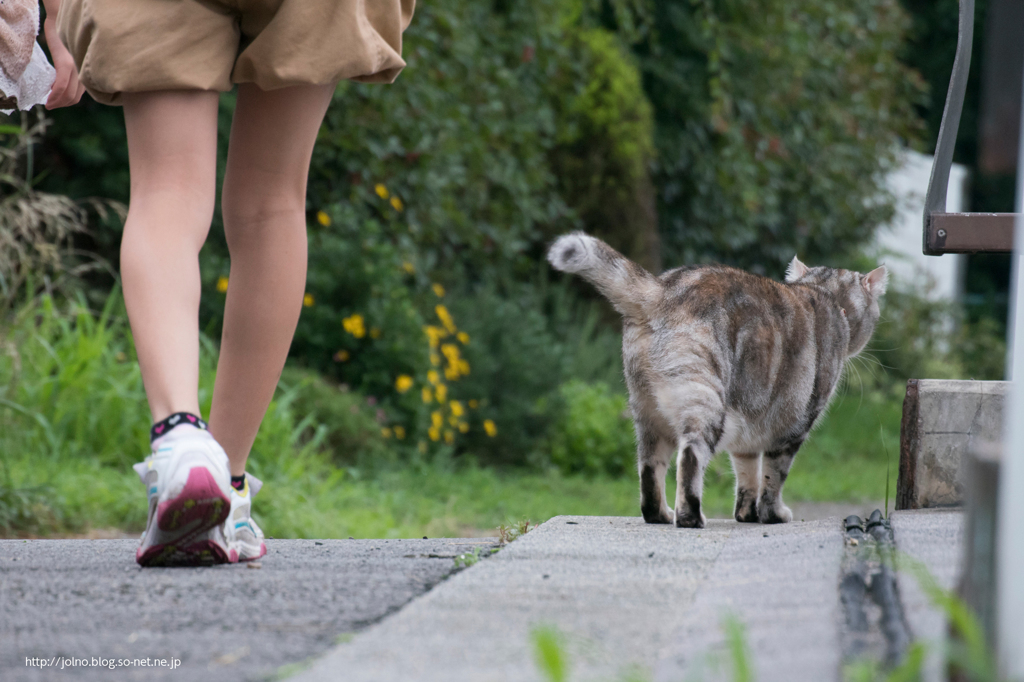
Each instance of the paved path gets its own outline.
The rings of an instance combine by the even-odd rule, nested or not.
[[[273,541],[260,569],[232,566],[209,569],[140,569],[133,563],[134,541],[106,540],[0,541],[0,680],[63,680],[179,679],[258,680],[290,675],[297,682],[334,681],[539,680],[529,636],[538,625],[554,625],[566,636],[572,682],[621,680],[632,670],[655,682],[728,679],[722,622],[729,615],[744,625],[757,681],[824,682],[840,679],[844,619],[837,590],[845,544],[839,517],[769,527],[714,519],[700,532],[644,523],[638,518],[556,517],[475,566],[455,574],[453,556],[478,546],[488,551],[494,541],[446,540]],[[955,583],[962,539],[960,512],[896,512],[893,525],[898,549],[923,560],[946,588]],[[24,659],[56,657],[180,659],[179,670],[77,668],[64,671],[27,667]],[[899,578],[911,633],[926,640],[942,638],[944,623],[910,579]],[[933,657],[928,670],[937,674],[939,661]]]
[[[729,679],[729,667],[715,674],[716,661],[724,660],[723,619],[731,615],[745,626],[757,681],[822,682],[840,679],[842,615],[837,587],[844,542],[839,518],[767,527],[713,519],[702,532],[646,524],[635,518],[556,517],[474,568],[458,574],[392,616],[330,652],[308,670],[294,677],[295,682],[423,680],[539,681],[530,644],[530,630],[540,625],[554,625],[566,635],[573,681],[625,679],[630,670],[656,681]],[[908,537],[948,588],[953,583],[960,539],[960,513],[896,514],[896,541]],[[919,600],[910,607],[908,621],[922,624],[936,615]]]
[[[269,540],[270,553],[256,570],[243,565],[190,569],[140,569],[133,560],[137,540],[0,540],[0,680],[180,680],[215,679],[221,682],[266,679],[287,664],[297,664],[326,651],[342,635],[364,629],[446,578],[456,567],[452,557],[477,547],[490,550],[493,540]],[[25,659],[34,657],[121,658],[180,659],[180,669],[128,668],[114,671],[89,666],[62,670],[27,667]]]

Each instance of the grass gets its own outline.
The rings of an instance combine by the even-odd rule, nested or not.
[[[386,450],[371,409],[357,393],[343,394],[314,377],[293,370],[287,373],[265,419],[250,459],[250,470],[267,483],[254,504],[255,516],[270,537],[398,537],[496,535],[498,527],[527,519],[536,525],[555,515],[638,515],[638,482],[633,471],[620,477],[571,475],[548,471],[488,468],[464,460],[404,461]],[[17,320],[0,337],[12,340],[0,356],[0,534],[42,535],[81,532],[95,527],[140,531],[145,521],[145,491],[129,466],[147,454],[149,415],[117,291],[100,314],[89,313],[80,302],[60,311],[47,299]],[[881,499],[888,479],[885,449],[898,450],[900,394],[857,390],[839,396],[826,419],[797,456],[786,489],[786,500],[860,501]],[[718,456],[706,475],[705,504],[709,516],[727,517],[731,514],[733,479],[727,456]],[[201,403],[208,414],[216,357],[215,348],[206,342],[201,359]]]

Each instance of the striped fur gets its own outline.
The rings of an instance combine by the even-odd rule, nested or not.
[[[878,302],[885,290],[887,275],[884,265],[867,274],[823,267],[809,268],[794,257],[783,283],[728,267],[716,265],[674,268],[656,277],[599,240],[580,232],[561,236],[551,247],[547,259],[556,269],[577,274],[595,285],[623,316],[623,359],[637,439],[642,515],[647,522],[701,528],[706,522],[700,506],[704,471],[715,451],[729,451],[736,477],[735,519],[742,522],[780,523],[793,518],[782,500],[782,489],[794,457],[835,390],[846,360],[861,351],[871,336],[879,316]],[[664,488],[666,471],[674,454],[678,468],[674,514],[667,505]]]

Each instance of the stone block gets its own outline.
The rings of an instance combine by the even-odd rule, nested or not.
[[[969,453],[981,449],[983,443],[1002,441],[1002,408],[1009,392],[1009,382],[994,381],[908,380],[903,409],[899,471],[895,509],[913,509],[962,505],[965,498],[965,470]]]

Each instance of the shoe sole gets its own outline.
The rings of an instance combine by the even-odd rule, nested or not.
[[[185,567],[208,566],[227,563],[235,563],[239,560],[236,550],[227,551],[217,542],[210,540],[203,540],[184,546],[177,543],[171,543],[155,545],[144,551],[138,549],[137,556],[137,562],[144,567]]]
[[[267,554],[267,550],[266,546],[264,542],[260,542],[259,553],[253,556],[247,556],[243,553],[239,554],[238,561],[243,562],[254,561],[261,558]]]
[[[236,562],[239,558],[236,550],[226,550],[221,544],[209,539],[195,540],[198,536],[222,524],[230,513],[230,501],[217,484],[209,470],[197,465],[190,470],[185,486],[177,496],[163,502],[158,506],[156,518],[156,529],[163,533],[179,535],[174,539],[137,550],[137,562],[143,566],[197,566]]]

